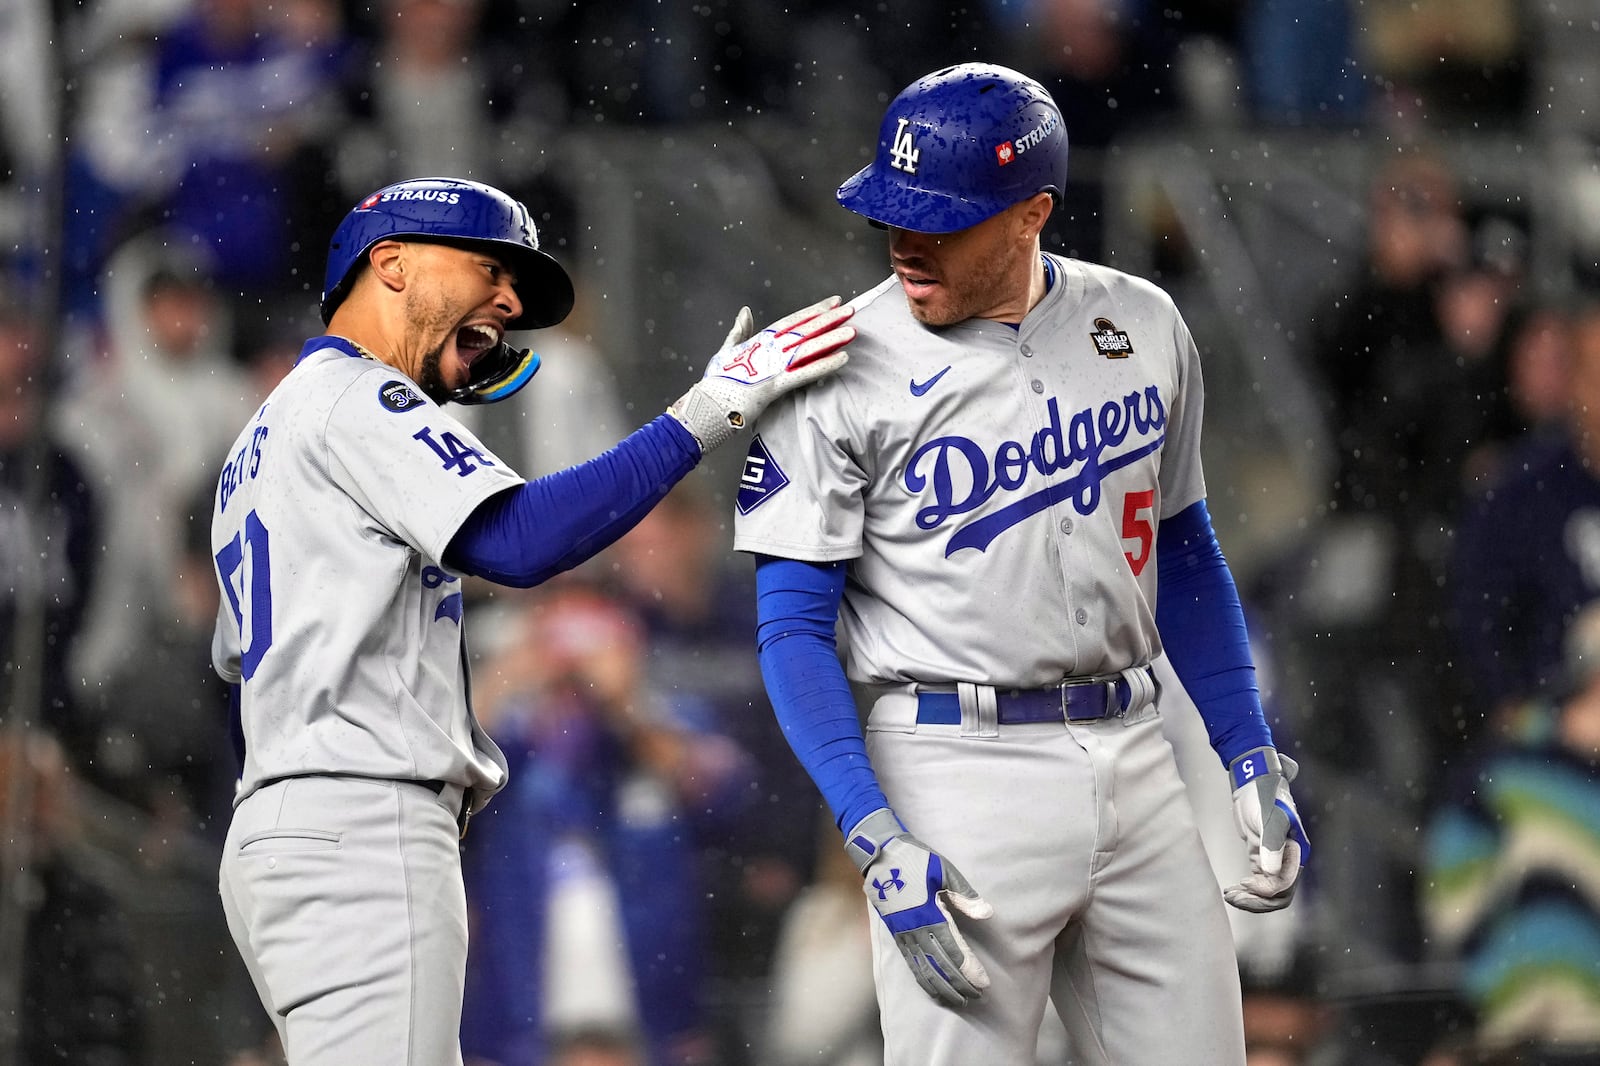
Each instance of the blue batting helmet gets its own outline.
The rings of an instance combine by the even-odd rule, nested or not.
[[[836,194],[841,205],[877,224],[919,232],[944,233],[968,228],[1040,192],[1050,192],[1059,203],[1065,189],[1068,140],[1061,112],[1044,86],[1008,67],[967,62],[920,77],[897,96],[884,114],[875,159],[841,185]]]
[[[502,259],[517,276],[515,290],[523,307],[522,315],[506,324],[510,330],[548,327],[564,320],[574,305],[574,291],[568,274],[553,258],[539,249],[536,231],[526,206],[499,190],[477,182],[451,178],[422,178],[398,182],[372,193],[353,208],[337,228],[330,242],[321,305],[321,317],[326,324],[346,296],[369,250],[382,239],[399,238],[484,247]]]

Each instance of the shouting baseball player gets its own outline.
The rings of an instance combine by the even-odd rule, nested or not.
[[[212,653],[217,671],[239,691],[244,763],[219,877],[229,927],[293,1066],[457,1065],[468,925],[457,840],[468,816],[506,783],[506,760],[474,719],[469,698],[461,582],[464,574],[525,588],[580,562],[624,533],[686,473],[777,396],[842,366],[852,310],[829,298],[756,333],[746,307],[702,378],[662,415],[589,464],[526,483],[444,407],[502,400],[521,388],[537,369],[537,356],[506,344],[506,331],[551,326],[569,314],[575,296],[564,268],[540,249],[526,208],[493,187],[441,177],[406,181],[374,192],[347,215],[332,237],[320,312],[329,332],[307,341],[298,362],[239,435],[219,477],[211,543],[223,595]]]
[[[1297,767],[1276,751],[1261,709],[1240,601],[1207,515],[1200,459],[1202,388],[1196,347],[1171,300],[1153,284],[1104,267],[1041,252],[1039,235],[1066,185],[1067,135],[1060,110],[1040,84],[1006,67],[967,63],[921,77],[888,106],[873,161],[838,189],[839,202],[887,231],[892,276],[857,299],[851,363],[837,376],[768,408],[750,445],[737,503],[735,547],[757,555],[760,657],[769,692],[786,734],[830,806],[875,912],[874,964],[888,1064],[1031,1063],[1048,997],[1065,1025],[1075,1066],[1234,1066],[1244,1061],[1239,979],[1229,925],[1162,726],[1151,659],[1166,650],[1233,777],[1235,818],[1249,844],[1253,873],[1224,894],[1235,907],[1264,912],[1287,905],[1308,846],[1288,788]],[[849,681],[873,696],[863,736]]]

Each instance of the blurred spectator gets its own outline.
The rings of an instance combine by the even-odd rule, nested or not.
[[[1041,82],[1050,91],[1066,119],[1073,156],[1061,211],[1052,214],[1047,238],[1065,255],[1103,262],[1104,198],[1102,153],[1120,136],[1175,124],[1184,112],[1175,70],[1181,23],[1167,6],[1136,0],[1029,0],[1012,20],[1001,47],[1005,64]]]
[[[17,1062],[33,1064],[52,1062],[93,1064],[97,1066],[143,1066],[145,1013],[139,994],[142,986],[126,920],[95,858],[82,846],[76,784],[62,748],[46,733],[9,724],[0,729],[0,879],[0,907],[22,909],[23,939],[20,956],[0,959],[0,966],[19,967],[21,1000],[12,1022],[20,1022]]]
[[[127,711],[112,685],[129,671],[150,668],[146,657],[154,634],[180,616],[176,578],[184,552],[191,502],[215,486],[215,457],[223,454],[257,402],[249,377],[227,353],[228,316],[215,295],[207,263],[187,244],[165,242],[156,232],[121,249],[108,272],[109,347],[103,360],[82,365],[64,387],[55,423],[84,468],[106,517],[95,551],[101,574],[72,670],[90,686],[85,702],[111,726]]]
[[[768,704],[753,643],[755,629],[753,571],[742,559],[730,559],[726,522],[704,481],[691,477],[682,481],[611,550],[617,587],[646,626],[649,681],[659,691],[701,702],[713,715],[714,728],[752,756],[737,784],[744,798],[734,821],[706,847],[707,877],[721,888],[710,901],[713,971],[737,987],[768,972],[781,916],[809,876],[817,849],[813,827],[821,802],[783,735]]]
[[[55,269],[59,271],[58,249],[43,247],[53,219],[39,207],[47,200],[44,191],[57,183],[60,99],[41,87],[61,84],[57,54],[52,45],[51,5],[38,2],[0,4],[0,246],[9,252],[5,267],[28,279],[39,279],[47,252]]]
[[[32,724],[53,731],[77,757],[88,749],[92,733],[80,715],[69,666],[99,567],[94,553],[100,528],[97,501],[77,463],[65,453],[57,435],[40,426],[47,377],[40,325],[21,308],[0,301],[0,652],[6,665],[0,672],[0,718],[7,710],[29,716],[43,712]],[[43,630],[38,648],[17,648],[18,619],[28,610],[42,611]],[[39,708],[16,706],[18,679],[22,670],[38,671]],[[43,463],[42,497],[34,498],[33,476]]]
[[[649,1063],[659,1066],[705,1062],[710,1043],[705,1020],[705,897],[718,889],[701,881],[697,853],[706,830],[718,831],[744,774],[743,755],[732,743],[708,730],[703,712],[681,696],[656,691],[647,684],[643,629],[625,606],[570,578],[529,596],[499,654],[478,671],[475,701],[482,721],[508,755],[512,784],[473,824],[463,854],[475,936],[469,967],[463,1041],[468,1052],[510,1066],[540,1063],[553,1004],[564,1004],[559,1022],[634,1023],[647,1040]],[[570,949],[574,913],[597,930],[576,973],[551,961],[563,943]],[[592,987],[581,1004],[564,985],[620,969],[625,987]],[[613,924],[621,929],[625,958],[615,966],[605,962],[618,943],[603,932]],[[568,920],[558,928],[557,909],[565,905]]]
[[[63,191],[66,207],[60,246],[65,318],[75,329],[90,331],[100,325],[101,305],[99,286],[113,251],[144,223],[152,189],[163,187],[166,154],[152,149],[156,86],[155,63],[156,38],[186,13],[192,0],[145,0],[139,3],[103,2],[54,8],[59,14],[59,32],[70,46],[59,54],[68,68],[61,73],[75,84],[66,145]]]
[[[1569,401],[1568,392],[1572,339],[1570,312],[1557,302],[1528,299],[1515,306],[1505,322],[1496,359],[1506,380],[1508,399],[1517,429],[1540,436],[1563,432]]]
[[[155,50],[154,141],[165,162],[159,177],[164,184],[149,190],[164,226],[193,233],[214,258],[214,283],[237,312],[251,311],[280,293],[320,292],[324,238],[346,205],[327,203],[323,148],[341,117],[335,105],[347,50],[337,0],[298,0],[282,7],[260,0],[196,0],[189,14],[161,33]]]
[[[378,0],[372,35],[341,85],[348,122],[338,138],[334,162],[342,205],[350,205],[402,175],[448,175],[490,183],[541,209],[563,213],[556,190],[540,176],[554,161],[548,153],[567,110],[556,69],[547,60],[556,58],[551,40],[527,40],[532,54],[515,50],[530,35],[485,31],[485,0]],[[545,232],[549,216],[534,221]]]
[[[1449,601],[1442,593],[1460,501],[1512,429],[1501,372],[1490,356],[1522,270],[1514,243],[1490,235],[1474,254],[1473,236],[1452,170],[1426,153],[1405,153],[1384,166],[1370,182],[1367,259],[1320,324],[1312,348],[1314,369],[1326,383],[1327,415],[1337,443],[1338,471],[1325,538],[1315,561],[1345,603],[1339,624],[1328,628],[1329,675],[1355,679],[1327,687],[1322,720],[1340,722],[1344,734],[1321,734],[1346,762],[1377,745],[1410,757],[1388,779],[1425,784],[1436,755],[1451,754],[1471,728],[1463,719],[1460,671],[1450,664]]]
[[[837,842],[837,831],[828,817],[820,816],[813,820],[818,859],[815,876],[784,915],[771,969],[770,1015],[759,1061],[767,1066],[882,1066],[883,1042],[872,972],[870,913],[862,894],[861,876]]]
[[[140,653],[121,665],[107,685],[94,770],[98,782],[154,816],[160,831],[175,837],[197,833],[220,847],[227,829],[239,767],[231,739],[228,689],[211,667],[211,641],[221,597],[209,538],[213,491],[208,488],[165,519],[180,527],[181,538],[170,578],[169,610],[141,626]]]
[[[1562,639],[1580,607],[1600,595],[1600,435],[1600,303],[1579,311],[1573,322],[1570,370],[1566,387],[1568,407],[1562,434],[1536,436],[1506,458],[1502,476],[1474,500],[1461,528],[1454,560],[1453,583],[1459,641],[1458,661],[1475,685],[1479,714],[1495,715],[1531,698],[1548,698],[1561,680]]]
[[[1246,1045],[1246,1066],[1318,1066],[1339,1061],[1327,1039],[1335,1021],[1334,1010],[1317,996],[1314,981],[1308,972],[1297,972],[1265,978],[1246,970],[1242,975],[1242,1000]]]
[[[1364,118],[1368,89],[1359,64],[1354,5],[1345,0],[1250,0],[1242,5],[1240,36],[1245,62],[1247,92],[1252,118],[1269,125],[1316,126],[1357,123]]]
[[[1508,124],[1522,116],[1529,91],[1528,77],[1533,44],[1524,5],[1515,0],[1368,0],[1354,7],[1361,23],[1356,39],[1364,44],[1363,64],[1386,90],[1373,117],[1434,128]]]
[[[1423,914],[1438,954],[1459,961],[1462,991],[1476,1010],[1477,1042],[1490,1051],[1517,1048],[1521,1064],[1600,1062],[1600,600],[1575,616],[1565,642],[1564,685],[1522,706],[1520,721],[1507,720],[1504,734],[1455,781],[1455,790],[1429,823],[1424,858]]]
[[[189,515],[207,515],[216,474],[212,456],[222,455],[258,401],[249,377],[227,353],[229,318],[214,292],[207,263],[190,245],[170,245],[152,233],[120,250],[108,272],[109,344],[104,359],[81,366],[62,391],[55,422],[102,504],[104,523],[93,550],[100,578],[72,662],[72,675],[86,684],[80,702],[93,731],[85,768],[97,783],[144,808],[165,807],[182,820],[209,821],[230,756],[216,745],[216,693],[201,667],[168,675],[179,664],[197,663],[213,618],[216,587],[206,538],[195,540]]]

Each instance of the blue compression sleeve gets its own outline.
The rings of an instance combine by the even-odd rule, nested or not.
[[[590,558],[632,528],[702,457],[696,439],[673,417],[664,413],[595,459],[494,495],[478,506],[454,535],[444,556],[447,566],[505,585],[531,587]]]
[[[1214,534],[1206,503],[1202,500],[1160,523],[1157,544],[1159,593],[1156,617],[1171,665],[1199,710],[1213,746],[1225,765],[1244,752],[1274,742],[1262,709],[1243,610],[1233,577]]]
[[[845,564],[815,563],[759,556],[756,565],[759,658],[766,687],[784,735],[828,804],[841,831],[846,831],[874,810],[889,806],[868,759],[852,692],[836,653],[835,626],[845,581]]]

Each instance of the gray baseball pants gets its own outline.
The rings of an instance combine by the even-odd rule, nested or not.
[[[284,779],[255,791],[236,808],[225,844],[220,873],[220,890],[228,925],[262,1001],[277,1028],[291,1066],[461,1066],[459,1038],[467,946],[467,919],[456,818],[461,789],[451,786],[437,794],[423,784],[348,777],[312,776]]]
[[[995,909],[990,920],[955,919],[993,981],[980,1000],[957,1011],[941,1006],[919,987],[881,920],[873,919],[874,970],[885,1042],[885,1066],[1031,1066],[1047,1000],[1053,1002],[1069,1037],[1071,1066],[1242,1066],[1245,1059],[1239,975],[1224,905],[1154,703],[1121,717],[1086,722],[1002,725],[989,736],[963,735],[961,725],[916,725],[893,700],[880,700],[867,721],[868,752],[891,805],[912,834],[953,863]]]

